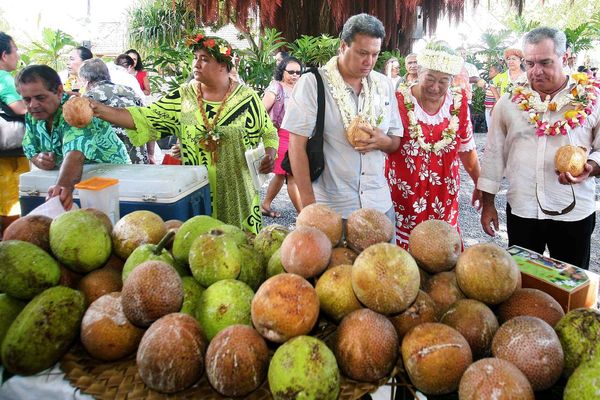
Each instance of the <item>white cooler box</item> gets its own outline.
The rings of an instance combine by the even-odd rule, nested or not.
[[[184,221],[196,215],[211,215],[211,207],[210,190],[207,171],[205,166],[153,165],[134,164],[126,165],[104,164],[85,164],[83,172],[82,181],[94,177],[114,178],[119,180],[120,217],[137,210],[149,210],[161,216],[164,220],[175,219]],[[20,198],[21,215],[26,215],[44,202],[49,187],[56,183],[58,171],[33,170],[20,176],[19,194]],[[78,189],[74,189],[74,196],[75,202],[79,203]]]

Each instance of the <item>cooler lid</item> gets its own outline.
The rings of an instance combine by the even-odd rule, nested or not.
[[[82,180],[97,177],[119,179],[119,197],[135,198],[141,200],[148,197],[154,197],[158,199],[169,199],[176,197],[182,193],[192,191],[208,184],[208,176],[206,166],[160,165],[128,164],[124,165],[110,164],[85,164],[83,172]],[[20,175],[20,192],[25,194],[34,192],[45,193],[49,187],[55,183],[58,175],[58,170],[49,171],[36,170]]]

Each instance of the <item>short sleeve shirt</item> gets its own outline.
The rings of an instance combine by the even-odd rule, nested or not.
[[[68,152],[76,150],[82,152],[85,158],[85,163],[129,164],[130,160],[124,144],[117,136],[111,125],[107,122],[94,117],[89,125],[83,128],[72,127],[64,119],[62,113],[62,106],[68,100],[69,96],[64,94],[61,100],[61,104],[55,114],[51,131],[46,130],[46,120],[36,120],[27,112],[25,119],[26,130],[23,142],[23,149],[26,157],[30,159],[40,152],[54,152],[56,165],[60,165]]]
[[[321,176],[312,183],[314,193],[317,202],[324,203],[331,207],[346,219],[352,211],[362,208],[374,208],[384,213],[392,207],[390,190],[384,175],[386,154],[381,151],[373,151],[363,154],[355,150],[348,141],[339,108],[331,93],[325,71],[319,69],[325,88],[325,99],[324,150],[325,167]],[[281,127],[297,135],[310,137],[314,134],[317,111],[317,88],[314,73],[303,74],[296,84],[286,106],[287,110]],[[375,112],[384,116],[378,127],[387,135],[402,136],[403,130],[399,115],[395,91],[391,80],[386,76],[372,71],[368,78],[372,83],[375,79],[377,88],[374,95]],[[356,95],[350,86],[347,87],[356,108],[354,112],[360,112],[365,102],[364,92]]]
[[[8,105],[13,103],[22,99],[18,93],[15,86],[14,79],[10,73],[4,70],[0,70],[0,100],[4,103]]]

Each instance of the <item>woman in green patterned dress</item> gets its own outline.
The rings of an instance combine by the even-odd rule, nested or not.
[[[212,201],[212,216],[226,223],[241,227],[256,234],[261,228],[262,222],[259,193],[254,187],[244,154],[246,150],[255,147],[262,141],[266,149],[266,155],[260,165],[260,173],[271,172],[277,152],[278,140],[277,133],[257,93],[253,89],[229,79],[229,72],[233,65],[233,52],[231,47],[224,39],[198,34],[186,38],[186,44],[194,51],[193,73],[195,78],[148,107],[132,107],[117,109],[94,102],[92,106],[96,116],[113,124],[126,128],[133,145],[140,146],[148,141],[173,134],[178,137],[181,148],[181,157],[183,165],[205,165],[208,170]]]

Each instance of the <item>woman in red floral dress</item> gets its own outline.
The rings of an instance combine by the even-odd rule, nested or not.
[[[470,119],[466,95],[458,88],[451,87],[453,76],[460,72],[463,62],[461,57],[453,54],[452,50],[445,47],[436,46],[436,48],[428,48],[418,55],[419,75],[418,83],[410,87],[399,87],[397,94],[399,110],[404,128],[404,135],[397,151],[388,155],[385,172],[390,188],[396,216],[396,239],[398,245],[407,248],[409,235],[413,228],[421,222],[430,219],[444,220],[458,229],[458,199],[460,184],[459,159],[476,185],[480,170]],[[474,189],[472,197],[472,205],[479,203],[480,193]]]

